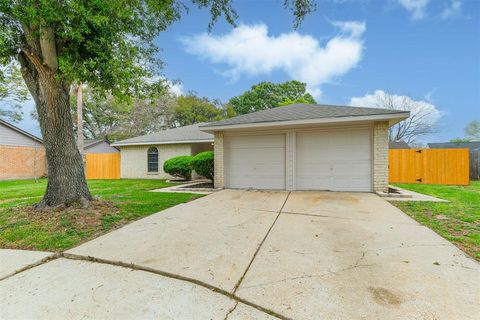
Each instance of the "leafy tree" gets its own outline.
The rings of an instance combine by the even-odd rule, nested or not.
[[[472,120],[474,121],[469,122],[467,126],[464,129],[465,134],[467,139],[470,141],[480,141],[480,121],[476,120]]]
[[[160,93],[147,97],[139,97],[126,101],[120,100],[111,95],[97,92],[87,87],[84,91],[83,120],[84,136],[88,138],[105,138],[111,141],[119,140],[160,131],[168,126],[165,121],[168,110],[175,106],[175,97],[167,92]],[[73,119],[76,115],[76,106],[75,97],[71,97],[72,115]]]
[[[14,59],[20,63],[22,76],[35,102],[47,157],[49,176],[46,192],[37,208],[68,205],[79,201],[85,208],[92,198],[86,182],[82,159],[76,145],[69,105],[69,91],[72,84],[80,83],[109,92],[114,96],[126,98],[143,90],[143,85],[157,73],[160,66],[155,58],[156,48],[152,41],[156,35],[178,20],[186,8],[181,0],[134,0],[130,1],[116,0],[85,1],[81,0],[62,1],[54,0],[0,0],[0,64],[7,65]],[[238,16],[232,6],[233,0],[189,0],[196,6],[209,9],[212,17],[210,26],[223,15],[231,25]],[[314,10],[313,0],[285,0],[284,5],[293,10],[296,25],[300,22],[306,14]]]
[[[306,93],[306,84],[295,80],[282,83],[262,82],[251,87],[251,89],[236,97],[231,98],[229,102],[233,107],[234,111],[238,114],[245,114],[293,103],[303,103],[312,104],[316,103],[315,99],[308,93]]]
[[[23,80],[18,66],[14,64],[10,64],[4,67],[0,67],[0,118],[4,118],[13,122],[19,122],[22,118],[21,103],[29,99],[28,91]]]
[[[198,97],[192,93],[180,96],[176,99],[176,102],[167,114],[166,126],[171,128],[176,127],[189,125],[204,122],[210,122],[224,119],[227,115],[229,111],[221,107],[218,101],[211,101],[207,98],[202,98]]]

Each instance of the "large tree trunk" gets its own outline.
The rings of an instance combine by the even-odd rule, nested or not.
[[[47,159],[48,171],[48,182],[46,192],[42,200],[37,206],[37,208],[67,206],[78,201],[82,206],[86,207],[92,198],[86,182],[82,158],[77,147],[74,134],[69,102],[69,84],[57,77],[55,72],[37,67],[23,53],[19,55],[19,60],[22,67],[22,74],[29,89],[35,101]]]

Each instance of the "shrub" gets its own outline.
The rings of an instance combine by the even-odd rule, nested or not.
[[[198,174],[204,177],[213,181],[214,175],[214,155],[213,151],[206,151],[204,152],[198,153],[197,155],[193,157],[193,159],[191,163],[193,170]]]
[[[165,161],[163,167],[164,172],[176,177],[182,178],[186,180],[191,180],[192,167],[191,164],[193,156],[177,156]]]

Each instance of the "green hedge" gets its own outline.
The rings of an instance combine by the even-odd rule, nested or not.
[[[214,175],[214,155],[213,151],[206,151],[198,154],[194,156],[191,165],[193,169],[198,174],[204,177],[213,181]]]
[[[191,180],[192,168],[191,164],[193,157],[191,156],[177,156],[165,161],[163,167],[164,172],[176,177],[182,178],[186,180]]]

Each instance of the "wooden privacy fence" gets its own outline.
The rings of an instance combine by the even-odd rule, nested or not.
[[[86,154],[86,179],[120,179],[120,153],[109,153],[105,154]]]
[[[464,185],[469,185],[469,149],[395,149],[389,151],[389,183],[414,183],[437,184]]]

